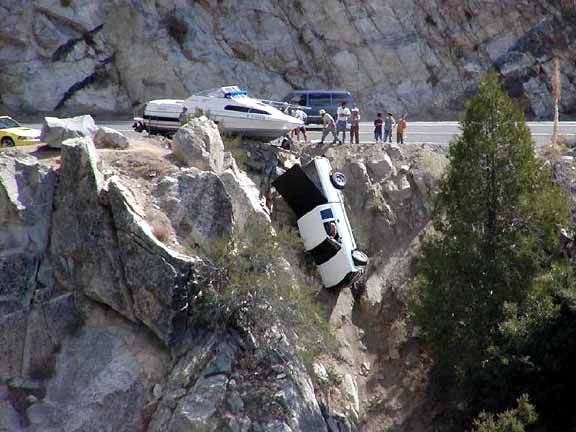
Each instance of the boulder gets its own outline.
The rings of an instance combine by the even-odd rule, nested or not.
[[[157,197],[158,203],[170,220],[175,231],[181,243],[193,248],[208,246],[209,242],[232,235],[234,224],[234,214],[231,196],[228,192],[224,183],[219,176],[209,171],[202,171],[193,168],[183,171],[174,176],[167,176],[160,180],[154,193]]]
[[[28,408],[27,413],[30,423],[29,432],[86,431],[113,431],[126,432],[146,429],[145,407],[153,399],[149,389],[163,377],[171,363],[169,357],[148,333],[115,314],[100,308],[91,307],[90,320],[76,336],[65,341],[58,355],[53,377],[48,380],[44,399]]]
[[[60,148],[63,142],[68,139],[75,138],[88,137],[92,138],[96,134],[97,128],[93,119],[90,115],[84,115],[68,118],[45,117],[41,132],[40,140],[51,147]]]
[[[366,166],[362,161],[352,160],[347,160],[341,168],[347,179],[347,184],[344,190],[345,199],[351,210],[356,213],[363,211],[367,206],[373,194],[374,187]],[[362,190],[362,194],[358,192]]]
[[[106,127],[99,127],[94,137],[94,141],[96,148],[125,149],[129,147],[129,141],[127,137],[121,133],[113,129]]]
[[[400,146],[398,144],[394,143],[386,143],[388,144],[384,144],[384,150],[389,156],[393,161],[400,161],[404,159],[404,155],[402,150]]]
[[[110,211],[101,204],[100,195],[102,191],[104,180],[96,165],[98,160],[93,142],[90,137],[66,140],[62,147],[60,176],[54,200],[50,249],[55,278],[59,285],[71,291],[79,290],[92,299],[107,305],[129,319],[134,319],[132,307],[132,296],[126,284],[120,262],[118,238]]]
[[[345,373],[342,380],[341,389],[346,400],[350,403],[350,407],[357,418],[358,418],[360,410],[360,402],[358,389],[358,385],[356,379],[350,373]]]
[[[409,176],[420,192],[424,197],[431,198],[433,193],[437,188],[437,184],[448,165],[448,160],[444,152],[432,151],[428,149],[423,149],[417,153],[408,171]]]
[[[52,169],[40,164],[34,157],[13,151],[7,151],[0,154],[0,251],[0,316],[28,305],[36,288],[50,290],[52,286],[50,278],[45,278],[39,284],[38,273],[41,263],[44,259],[49,237],[53,196],[57,174]]]
[[[8,387],[4,384],[0,384],[0,431],[18,431],[22,430],[20,417],[9,398],[10,398]]]
[[[198,118],[194,118],[184,126],[178,129],[173,139],[172,148],[174,155],[182,162],[191,167],[194,167],[204,171],[209,170],[219,173],[223,170],[224,162],[224,147],[222,139],[215,123],[204,116]]]
[[[180,400],[176,409],[173,414],[168,430],[175,432],[200,431],[218,431],[218,426],[221,420],[216,416],[218,407],[221,405],[224,399],[229,378],[225,375],[221,374],[207,375],[199,378],[186,396]]]
[[[226,170],[220,177],[225,185],[227,191],[230,196],[233,210],[234,221],[242,233],[249,224],[270,224],[270,216],[263,208],[260,201],[260,192],[252,180],[243,172],[230,170]]]
[[[51,372],[50,367],[53,357],[65,339],[79,330],[82,326],[84,321],[76,308],[73,294],[69,293],[54,298],[49,301],[34,305],[27,315],[26,339],[22,359],[22,375],[27,376],[48,376]]]
[[[134,210],[129,191],[120,182],[118,178],[112,177],[108,184],[106,198],[110,206],[118,240],[117,246],[125,282],[131,293],[135,317],[146,325],[167,345],[179,338],[181,330],[186,329],[186,318],[192,311],[188,310],[191,299],[199,291],[201,286],[210,276],[210,268],[199,258],[194,258],[178,254],[168,248],[153,235],[151,227]],[[212,213],[213,218],[218,216]]]
[[[25,347],[27,320],[27,315],[26,311],[21,310],[16,312],[2,316],[0,316],[0,357],[2,360],[0,363],[0,382],[8,378],[22,375],[22,360]]]
[[[374,160],[370,160],[366,165],[374,181],[380,181],[386,178],[397,175],[396,169],[390,157],[387,153],[382,153],[382,159]]]
[[[0,380],[18,376],[27,376],[46,377],[50,375],[52,362],[54,354],[65,338],[78,329],[82,323],[75,306],[72,294],[68,293],[42,303],[36,304],[29,310],[24,310],[0,317],[0,359]]]

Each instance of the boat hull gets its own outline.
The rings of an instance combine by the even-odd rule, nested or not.
[[[225,134],[238,135],[263,139],[274,139],[285,135],[298,126],[297,124],[281,122],[273,122],[269,120],[262,121],[253,119],[249,121],[228,116],[210,115],[215,123],[219,125],[219,129]],[[155,114],[144,114],[144,121],[146,128],[149,132],[175,133],[180,126],[178,116],[175,112],[172,116],[165,112],[161,115]]]
[[[189,112],[197,115],[202,113],[217,123],[220,130],[223,134],[238,135],[260,139],[274,139],[286,135],[292,130],[302,125],[301,121],[280,111],[275,108],[256,99],[249,98],[242,94],[236,97],[193,96],[185,100],[167,99],[151,101],[146,105],[143,120],[144,128],[153,133],[163,133],[170,134],[175,132],[180,126],[179,117],[183,107],[187,107]]]

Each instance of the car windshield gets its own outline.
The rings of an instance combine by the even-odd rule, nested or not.
[[[4,129],[20,127],[20,125],[14,120],[10,118],[0,118],[0,129]]]

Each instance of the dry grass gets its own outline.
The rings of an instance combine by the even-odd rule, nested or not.
[[[175,234],[171,225],[170,221],[165,214],[160,211],[155,209],[152,209],[147,212],[147,218],[152,229],[152,232],[156,239],[163,243],[167,243],[172,237]]]
[[[164,225],[159,225],[161,226],[153,226],[153,234],[160,242],[165,243],[169,240],[171,235],[171,231],[168,227]]]
[[[555,144],[551,141],[542,147],[542,149],[540,153],[543,158],[547,160],[556,161],[554,160],[559,160],[562,155],[562,151],[566,148],[565,147],[562,142],[563,141],[557,140],[559,141]]]
[[[247,156],[245,152],[241,146],[241,137],[237,136],[232,136],[221,133],[224,146],[225,150],[231,153],[237,164],[240,169],[245,169],[245,165],[247,160]]]

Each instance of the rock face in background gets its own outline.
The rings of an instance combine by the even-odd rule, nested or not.
[[[358,2],[248,0],[239,2],[164,0],[160,1],[6,0],[0,7],[0,19],[10,31],[0,34],[0,106],[10,113],[59,112],[126,113],[147,100],[167,97],[182,98],[200,90],[227,84],[237,84],[264,98],[279,98],[294,88],[345,88],[351,91],[365,113],[385,110],[407,112],[411,119],[453,118],[482,74],[491,67],[499,70],[509,93],[520,101],[530,116],[550,119],[552,115],[551,86],[552,58],[559,55],[562,72],[562,95],[561,112],[568,116],[576,116],[576,10],[572,0],[547,1],[543,0],[463,3],[457,0],[377,0]]]

